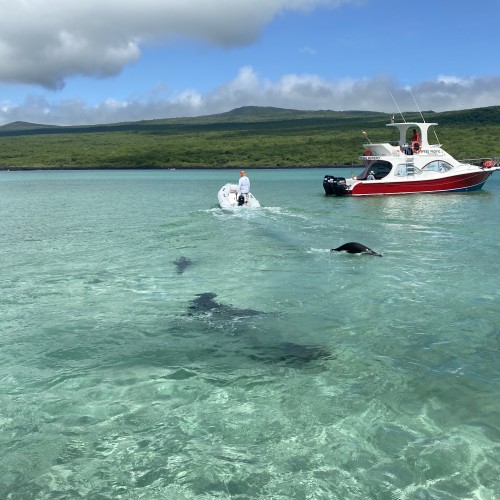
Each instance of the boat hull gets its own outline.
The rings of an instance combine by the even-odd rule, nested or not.
[[[346,193],[355,196],[386,195],[397,194],[433,193],[446,192],[463,192],[480,190],[493,171],[486,171],[482,170],[477,172],[472,172],[433,179],[396,181],[370,181],[355,183],[350,190]]]
[[[218,195],[218,201],[221,208],[240,208],[238,207],[256,208],[260,207],[259,201],[249,192],[247,196],[244,204],[240,205],[238,198],[238,185],[234,184],[226,184],[219,190]]]

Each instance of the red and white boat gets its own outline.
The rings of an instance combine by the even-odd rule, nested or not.
[[[326,194],[360,196],[422,193],[463,192],[479,190],[494,171],[499,170],[500,166],[491,157],[463,164],[448,153],[437,143],[433,144],[429,143],[429,129],[438,124],[421,122],[403,122],[401,123],[388,123],[387,127],[395,128],[399,134],[399,140],[391,142],[369,143],[362,144],[365,150],[360,159],[365,167],[362,173],[350,179],[328,175],[324,177],[323,185]],[[420,140],[410,142],[408,137],[414,129],[420,132]]]

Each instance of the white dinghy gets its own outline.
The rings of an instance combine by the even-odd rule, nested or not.
[[[238,185],[228,183],[221,187],[218,193],[218,201],[222,209],[223,208],[234,208],[241,207],[256,208],[260,207],[259,201],[250,193],[247,195],[238,195]]]

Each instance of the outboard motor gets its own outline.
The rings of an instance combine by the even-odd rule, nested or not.
[[[243,194],[240,194],[238,197],[237,201],[238,205],[239,206],[243,206],[245,203],[245,198]]]
[[[347,191],[346,180],[344,177],[336,177],[329,175],[324,175],[323,185],[326,195],[330,195],[341,196],[345,195]]]

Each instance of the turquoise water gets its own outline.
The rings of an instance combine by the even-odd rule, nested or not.
[[[217,207],[217,191],[225,182],[237,182],[238,171],[181,171],[0,172],[0,450],[0,499],[82,498],[165,499],[500,499],[500,296],[498,288],[500,237],[500,175],[496,173],[477,193],[365,198],[330,198],[323,195],[322,180],[328,169],[247,171],[262,209],[225,211]],[[329,253],[329,249],[349,241],[358,241],[382,253],[383,257]]]

